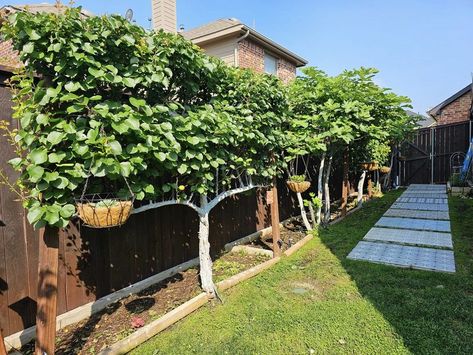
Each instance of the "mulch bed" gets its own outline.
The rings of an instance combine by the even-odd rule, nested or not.
[[[56,354],[93,354],[98,352],[131,334],[139,328],[159,318],[202,292],[199,284],[198,269],[194,268],[175,275],[136,294],[123,299],[111,305],[87,319],[58,331],[57,336]],[[259,255],[251,255],[244,253],[239,252],[225,254],[214,262],[214,277],[215,283],[259,264],[269,258]],[[34,350],[34,341],[19,349],[24,354],[32,354]]]
[[[304,238],[308,234],[300,218],[293,218],[283,223],[283,228],[280,229],[280,238],[282,243],[281,250],[284,251],[288,249],[295,244]],[[272,234],[268,234],[267,236],[261,238],[254,241],[250,245],[253,247],[270,250],[272,250]]]

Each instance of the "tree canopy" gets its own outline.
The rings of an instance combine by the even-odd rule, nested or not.
[[[219,184],[228,186],[244,172],[265,179],[277,175],[281,152],[282,129],[287,103],[283,86],[276,78],[226,66],[221,62],[207,56],[197,47],[180,36],[161,32],[148,32],[118,16],[110,16],[82,18],[78,9],[70,9],[63,15],[21,12],[14,14],[3,30],[7,38],[12,40],[25,65],[25,70],[12,79],[15,89],[15,116],[22,122],[16,141],[26,154],[10,161],[22,173],[20,180],[29,192],[27,203],[29,221],[39,227],[47,224],[64,227],[75,212],[72,198],[82,186],[89,173],[102,180],[93,182],[91,187],[96,193],[106,189],[127,192],[120,176],[126,176],[137,199],[152,199],[167,193],[186,195],[215,193]],[[178,192],[178,186],[185,186],[185,191]]]

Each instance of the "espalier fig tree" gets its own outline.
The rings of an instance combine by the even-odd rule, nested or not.
[[[270,182],[284,167],[282,152],[285,140],[283,128],[287,119],[287,98],[285,89],[277,78],[225,66],[221,61],[209,58],[197,47],[180,36],[162,32],[148,32],[118,16],[82,17],[79,9],[71,9],[60,15],[55,14],[19,12],[13,15],[2,30],[6,38],[11,39],[25,65],[24,70],[13,78],[15,114],[21,125],[15,140],[24,152],[10,162],[21,173],[20,182],[29,191],[24,205],[29,209],[28,219],[37,228],[47,225],[65,227],[75,213],[74,196],[79,194],[90,174],[90,192],[109,192],[128,193],[122,177],[126,177],[137,200],[145,200],[134,213],[171,204],[185,204],[199,213],[199,245],[202,285],[207,292],[214,293],[208,237],[210,211],[225,198]]]

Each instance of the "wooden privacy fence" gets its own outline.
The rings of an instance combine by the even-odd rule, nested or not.
[[[468,149],[472,136],[472,125],[471,121],[438,126],[430,128],[425,128],[417,130],[413,139],[404,143],[401,148],[401,153],[405,160],[398,160],[400,176],[400,184],[405,186],[415,183],[425,184],[446,183],[450,177],[451,173],[450,168],[450,158],[454,153],[461,152],[466,153]]]
[[[133,215],[123,227],[106,230],[95,230],[82,227],[79,222],[71,223],[69,227],[60,233],[59,244],[58,297],[57,304],[59,315],[66,312],[198,256],[198,220],[195,212],[186,206],[170,206]],[[38,272],[39,231],[34,231],[27,221],[25,211],[15,195],[5,185],[0,185],[0,324],[5,337],[35,324]],[[213,255],[219,254],[225,244],[269,226],[271,222],[269,208],[265,200],[265,191],[260,190],[244,193],[224,201],[210,214],[210,241]],[[1,74],[0,98],[0,120],[6,120],[13,128],[17,123],[12,117],[10,89],[3,84],[8,75]],[[281,219],[296,215],[298,210],[292,196],[282,179],[279,184],[279,206]],[[5,136],[0,136],[0,168],[14,181],[17,175],[6,162],[15,155]]]

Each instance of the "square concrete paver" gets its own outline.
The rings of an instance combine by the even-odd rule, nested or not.
[[[428,211],[414,210],[394,209],[390,208],[383,216],[390,217],[394,217],[411,218],[420,219],[441,220],[449,220],[449,213],[445,211]]]
[[[411,203],[395,202],[392,206],[392,208],[401,209],[414,210],[435,211],[447,211],[448,213],[448,204],[438,204],[416,203]]]
[[[431,198],[411,197],[406,197],[402,196],[398,198],[396,202],[418,203],[442,204],[447,204],[448,202],[447,198]]]
[[[453,245],[451,235],[447,233],[424,231],[394,229],[373,227],[366,235],[363,239],[371,241],[377,241],[401,244],[405,245],[426,246],[444,248],[452,249]]]
[[[407,218],[391,217],[382,217],[376,224],[376,226],[387,227],[401,229],[405,229],[425,231],[450,232],[450,221],[442,221],[422,219]]]
[[[448,198],[447,194],[435,193],[418,193],[412,192],[414,193],[408,192],[406,192],[401,195],[402,198],[429,198],[440,199],[444,199]]]
[[[361,260],[390,265],[425,270],[455,273],[455,264],[453,251],[408,246],[385,243],[361,241],[349,254],[348,258],[354,260]]]
[[[409,184],[408,190],[420,189],[421,190],[428,190],[445,191],[446,189],[446,185],[436,185],[418,184],[411,184],[410,186]]]

